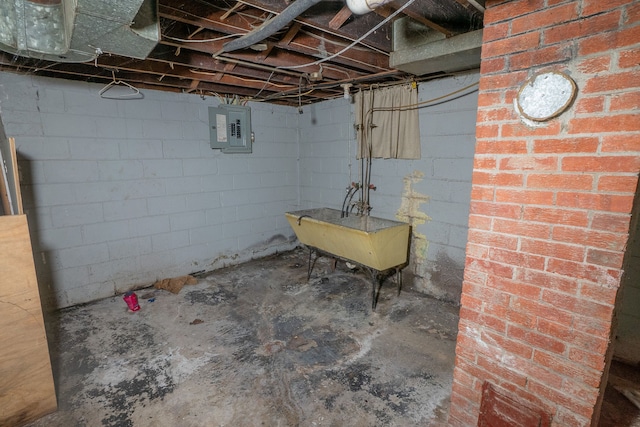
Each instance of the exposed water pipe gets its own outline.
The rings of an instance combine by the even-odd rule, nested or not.
[[[355,14],[361,15],[372,11],[376,8],[381,6],[391,1],[392,0],[346,0],[346,3],[349,9]]]

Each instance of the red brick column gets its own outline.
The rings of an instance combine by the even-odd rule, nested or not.
[[[487,381],[514,400],[550,414],[553,426],[587,426],[596,424],[610,356],[614,308],[622,273],[622,264],[640,163],[640,2],[636,0],[487,0],[482,58],[476,148],[468,242],[449,424],[457,426],[477,426],[483,383]],[[579,88],[575,101],[563,114],[534,128],[522,123],[513,104],[519,86],[538,71],[561,71],[571,76]]]

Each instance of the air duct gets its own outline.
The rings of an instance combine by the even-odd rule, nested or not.
[[[221,53],[230,52],[241,49],[247,48],[263,40],[272,35],[284,27],[308,9],[323,0],[297,0],[272,19],[266,21],[259,27],[239,38],[224,44]],[[364,14],[392,0],[346,0],[346,4],[354,14]]]
[[[5,0],[0,2],[0,49],[17,55],[60,62],[84,62],[93,60],[101,51],[144,60],[160,40],[160,33],[156,0]]]
[[[223,49],[221,53],[233,51],[246,48],[259,42],[272,35],[284,27],[305,11],[322,0],[297,0],[273,18],[265,22],[260,26],[250,32],[239,38],[224,44]]]

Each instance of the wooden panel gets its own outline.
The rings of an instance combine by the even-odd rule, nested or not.
[[[23,214],[22,200],[19,183],[18,174],[17,158],[16,154],[14,138],[7,138],[3,129],[0,128],[0,151],[2,154],[3,166],[6,172],[4,176],[8,190],[8,195],[10,199],[12,208],[12,214]],[[8,214],[6,210],[4,214]]]
[[[27,222],[25,214],[24,215],[0,216],[0,426],[18,426],[23,425],[57,409],[57,405],[43,318]]]
[[[3,159],[2,150],[0,150],[0,204],[1,206],[0,215],[12,214],[12,210],[8,190],[8,185],[6,176],[6,172]]]

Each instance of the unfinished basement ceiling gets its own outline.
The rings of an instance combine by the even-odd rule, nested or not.
[[[414,74],[390,67],[390,55],[394,48],[394,21],[401,20],[402,25],[395,28],[395,38],[402,38],[403,48],[411,47],[412,40],[424,45],[425,41],[446,39],[482,28],[482,13],[484,0],[415,0],[403,9],[406,1],[393,1],[365,15],[353,15],[342,0],[324,0],[311,7],[270,37],[247,48],[221,54],[224,44],[258,27],[284,10],[291,4],[292,0],[217,0],[159,0],[158,17],[160,25],[160,41],[145,60],[102,52],[94,61],[80,63],[57,62],[0,52],[0,70],[107,84],[115,78],[139,87],[220,96],[236,95],[242,99],[259,100],[292,105],[306,104],[342,96],[344,82],[356,86],[405,80]],[[401,9],[402,10],[354,46],[333,57]],[[429,66],[427,77],[446,73],[447,68]],[[320,64],[315,62],[331,57]]]

